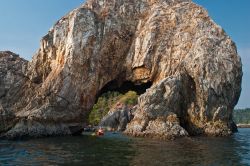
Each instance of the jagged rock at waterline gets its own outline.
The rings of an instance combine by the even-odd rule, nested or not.
[[[40,48],[34,56],[31,62],[27,62],[18,58],[11,60],[12,53],[5,56],[0,56],[1,73],[0,78],[1,107],[0,131],[2,135],[8,138],[27,136],[37,137],[51,135],[63,135],[72,134],[86,122],[88,114],[104,87],[108,90],[121,85],[128,80],[138,86],[149,82],[153,84],[146,92],[139,97],[138,104],[134,113],[134,118],[127,126],[125,133],[136,136],[159,137],[165,139],[199,134],[208,135],[224,136],[232,134],[235,128],[232,119],[232,111],[238,101],[241,91],[242,65],[234,43],[227,35],[221,27],[217,25],[209,16],[206,10],[189,0],[88,0],[85,4],[72,11],[57,22],[42,39]],[[3,66],[8,66],[12,69],[6,71]],[[3,119],[9,119],[7,125]],[[105,86],[112,82],[111,86]]]

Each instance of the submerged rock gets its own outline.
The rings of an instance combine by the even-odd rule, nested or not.
[[[21,76],[1,74],[0,90],[1,96],[0,100],[3,110],[10,115],[7,127],[1,127],[0,132],[10,137],[17,137],[21,135],[34,136],[71,134],[70,126],[80,127],[86,121],[88,113],[91,109],[100,93],[104,90],[111,90],[115,87],[119,88],[123,82],[129,81],[137,85],[150,82],[154,85],[148,89],[146,93],[139,97],[138,107],[135,111],[135,117],[127,127],[126,133],[137,136],[147,136],[169,138],[191,135],[203,134],[208,135],[229,135],[233,132],[232,110],[237,103],[241,92],[242,66],[234,43],[227,35],[221,27],[215,24],[213,20],[209,17],[207,11],[190,0],[105,0],[88,0],[85,4],[71,12],[58,21],[42,39],[40,48],[30,63],[23,60],[17,70],[22,72]],[[0,66],[9,65],[11,61],[1,56]],[[0,120],[2,124],[7,121]]]

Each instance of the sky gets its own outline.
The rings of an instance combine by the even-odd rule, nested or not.
[[[0,0],[0,50],[9,50],[16,53],[21,54],[19,55],[26,58],[24,59],[30,60],[32,56],[36,51],[39,47],[41,39],[56,22],[58,20],[73,9],[77,7],[82,4],[85,0]]]
[[[236,108],[250,108],[250,0],[192,0],[200,5],[204,7],[208,10],[209,14],[215,22],[221,26],[237,45],[238,52],[241,57],[243,66],[243,76],[242,89],[241,96]]]
[[[73,9],[77,7],[85,1],[83,0],[0,0],[0,50],[9,50],[19,54],[23,58],[30,60],[32,56],[37,50],[39,48],[40,40],[48,31],[56,21]],[[250,58],[250,0],[192,0],[207,9],[210,15],[217,24],[219,24],[236,43],[238,50],[238,52],[242,59],[244,76],[243,75],[242,92],[237,108],[250,108],[250,82]]]

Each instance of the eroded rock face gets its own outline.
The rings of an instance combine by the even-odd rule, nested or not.
[[[183,87],[183,83],[184,83],[182,79],[188,79],[180,75],[176,76],[172,76],[162,80],[157,84],[153,86],[144,94],[139,98],[139,104],[132,122],[127,126],[126,133],[131,134],[135,136],[144,136],[155,137],[171,139],[176,137],[187,136],[188,134],[185,129],[181,125],[180,120],[186,116],[183,111],[183,107],[185,100],[186,94],[183,93],[183,88],[189,88],[187,87]]]
[[[111,81],[117,80],[117,87],[125,81],[131,81],[137,84],[152,82],[153,86],[139,98],[139,102],[134,118],[127,128],[126,133],[134,135],[157,136],[165,138],[199,134],[216,135],[229,135],[233,132],[232,110],[237,103],[241,92],[242,67],[240,58],[237,54],[236,46],[221,28],[213,22],[206,11],[201,7],[188,0],[88,0],[85,4],[71,12],[58,21],[41,41],[41,47],[28,65],[25,75],[28,79],[18,87],[22,95],[12,102],[5,109],[13,114],[14,121],[4,136],[13,137],[25,135],[34,136],[72,134],[70,128],[80,126],[86,121],[88,113],[94,104],[97,97],[104,86]],[[2,103],[11,98],[5,96],[0,99]]]
[[[17,54],[7,51],[0,51],[0,132],[3,132],[9,129],[13,124],[15,120],[15,115],[14,111],[15,105],[19,100],[22,96],[22,91],[21,89],[27,80],[25,76],[26,69],[27,67],[28,61],[25,60],[21,58]]]

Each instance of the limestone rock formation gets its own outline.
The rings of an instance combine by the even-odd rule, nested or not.
[[[140,136],[158,136],[164,138],[203,134],[208,135],[228,135],[233,132],[234,126],[232,119],[232,110],[237,103],[240,95],[242,74],[241,60],[237,53],[236,46],[220,26],[216,25],[203,8],[195,4],[190,0],[88,0],[85,4],[71,12],[59,20],[42,40],[40,48],[26,68],[26,61],[22,65],[25,70],[25,77],[17,77],[1,76],[1,88],[10,84],[10,91],[17,91],[17,94],[10,92],[6,95],[1,95],[0,101],[5,112],[12,115],[12,124],[0,132],[7,137],[61,135],[74,133],[72,128],[80,128],[85,121],[91,108],[102,91],[120,87],[124,82],[129,81],[137,85],[148,83],[154,84],[139,99],[138,107],[135,111],[135,117],[127,127],[126,133]],[[1,66],[7,64],[1,60]],[[15,82],[12,87],[11,78]]]
[[[21,58],[17,54],[7,51],[2,52],[1,50],[0,55],[0,132],[2,132],[8,130],[14,122],[15,116],[14,112],[15,104],[20,101],[18,100],[22,97],[22,93],[19,92],[23,90],[21,89],[23,85],[27,80],[27,77],[25,77],[26,68],[27,68],[28,61],[25,60]]]
[[[111,130],[120,131],[124,131],[126,129],[127,125],[133,118],[133,110],[131,108],[127,108],[129,107],[125,105],[122,107],[114,110],[110,110],[106,116],[104,117],[103,118],[99,124],[99,127],[103,127],[107,129],[113,131]]]
[[[181,121],[187,116],[183,107],[190,103],[187,99],[192,98],[192,94],[193,88],[188,86],[192,86],[185,76],[177,75],[179,76],[174,76],[164,79],[157,84],[152,87],[144,94],[139,98],[139,104],[132,122],[127,126],[126,133],[131,134],[135,136],[144,136],[161,138],[166,139],[164,138],[171,139],[177,137],[186,136],[188,135],[187,131],[181,126]],[[186,91],[189,94],[185,94]],[[184,122],[182,126],[185,126]],[[184,82],[187,81],[187,84]]]

